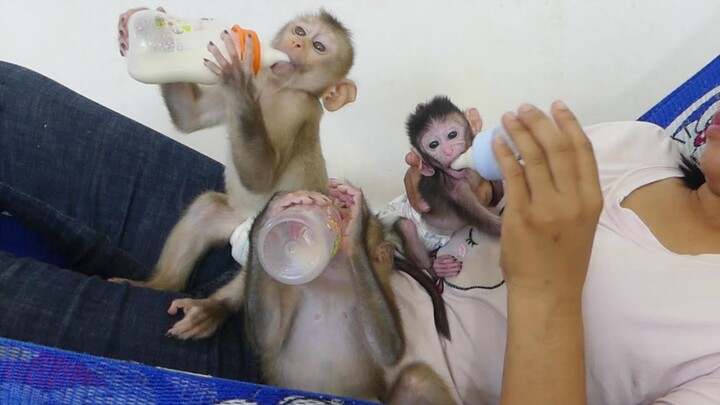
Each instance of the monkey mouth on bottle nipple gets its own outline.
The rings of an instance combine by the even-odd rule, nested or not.
[[[467,168],[463,168],[458,170],[449,167],[445,170],[450,176],[456,179],[462,179],[466,177],[467,177],[468,172]]]
[[[273,73],[273,74],[282,76],[283,75],[287,74],[294,70],[295,67],[293,63],[291,62],[280,61],[273,64],[270,68]]]

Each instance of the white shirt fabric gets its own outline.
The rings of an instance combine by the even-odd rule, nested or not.
[[[665,249],[633,212],[620,206],[620,202],[632,191],[657,180],[680,176],[678,147],[661,128],[646,122],[603,123],[586,129],[595,149],[605,203],[597,231],[583,298],[585,325],[588,403],[594,405],[656,404],[681,405],[720,404],[720,255],[679,255]],[[450,281],[456,288],[446,286],[444,292],[452,337],[451,342],[438,337],[431,317],[432,307],[426,293],[406,275],[398,272],[393,278],[393,287],[399,302],[408,341],[408,351],[404,364],[419,359],[432,365],[464,404],[495,404],[499,403],[506,332],[506,291],[498,264],[499,241],[476,231],[469,237],[469,227],[458,232],[443,249],[463,257],[463,271]]]
[[[434,229],[422,219],[420,213],[415,210],[410,203],[406,194],[398,196],[385,206],[377,215],[378,219],[382,222],[385,227],[392,227],[397,220],[401,218],[405,218],[410,220],[415,224],[417,235],[423,243],[425,248],[429,252],[434,251],[448,243],[452,235],[444,234]]]

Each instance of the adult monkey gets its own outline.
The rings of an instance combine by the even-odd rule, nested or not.
[[[297,17],[285,25],[273,39],[272,46],[288,54],[291,62],[281,62],[259,72],[256,77],[252,72],[253,46],[250,40],[241,59],[233,38],[227,31],[219,35],[228,53],[228,59],[212,41],[207,48],[216,61],[205,60],[205,66],[220,77],[220,85],[207,87],[189,83],[174,83],[161,85],[162,94],[174,123],[182,131],[189,132],[225,123],[228,128],[232,158],[226,168],[225,181],[227,194],[211,192],[198,196],[169,235],[150,280],[133,284],[161,290],[180,291],[184,286],[198,258],[214,245],[227,243],[234,229],[246,219],[256,214],[276,191],[302,189],[328,193],[328,178],[319,138],[319,123],[323,113],[323,106],[330,111],[336,111],[356,98],[356,86],[346,76],[353,64],[354,54],[350,33],[337,19],[325,11]],[[121,15],[119,23],[120,53],[127,51],[127,20],[136,8]]]
[[[393,270],[394,246],[385,239],[382,225],[370,212],[361,191],[349,184],[332,180],[329,195],[304,190],[276,194],[255,220],[250,235],[250,256],[245,272],[248,278],[243,295],[223,294],[222,289],[210,298],[177,300],[180,307],[189,308],[184,317],[168,333],[182,339],[210,336],[231,313],[244,307],[248,337],[260,354],[261,368],[267,383],[284,387],[381,401],[392,404],[450,404],[454,402],[448,388],[434,371],[422,362],[398,363],[405,352],[405,342],[402,323],[390,281]],[[287,209],[304,205],[337,206],[342,218],[342,236],[338,252],[318,278],[301,285],[288,285],[278,282],[267,274],[257,256],[258,232],[268,220]]]

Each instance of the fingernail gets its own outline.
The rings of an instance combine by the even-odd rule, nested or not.
[[[228,34],[230,33],[226,30],[222,31],[226,34]]]
[[[520,111],[523,112],[529,112],[534,110],[535,108],[532,104],[528,103],[523,103],[519,108]]]
[[[568,108],[566,104],[561,100],[557,100],[555,104],[557,109],[564,110],[568,110]]]
[[[209,59],[205,58],[203,58],[203,60],[205,63],[209,62]]]
[[[209,41],[209,45],[211,46],[215,46],[214,45],[213,41]]]

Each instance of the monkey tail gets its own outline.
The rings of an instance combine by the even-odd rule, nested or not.
[[[451,337],[445,303],[432,278],[426,273],[414,266],[404,258],[395,256],[395,267],[399,270],[404,272],[409,275],[421,285],[426,291],[430,297],[433,307],[433,313],[436,330],[447,339],[451,341]]]

